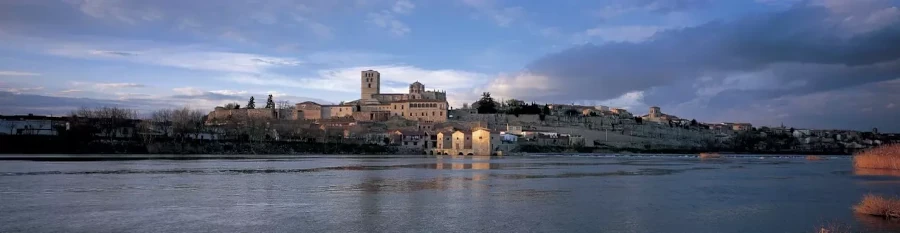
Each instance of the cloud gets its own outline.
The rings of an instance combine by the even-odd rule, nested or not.
[[[494,0],[462,0],[463,4],[476,10],[481,15],[487,17],[493,21],[499,26],[508,26],[514,22],[524,17],[525,13],[524,8],[517,6],[502,7]]]
[[[0,76],[39,76],[42,74],[30,72],[14,71],[8,71],[0,70]]]
[[[271,43],[284,43],[300,40],[331,39],[332,31],[323,20],[330,18],[336,13],[346,13],[352,10],[362,10],[361,4],[348,4],[344,1],[323,1],[319,0],[305,1],[282,0],[262,1],[232,0],[219,0],[212,8],[208,2],[196,1],[163,0],[145,1],[119,0],[57,0],[66,4],[17,0],[4,2],[4,20],[0,21],[0,27],[13,32],[35,34],[42,36],[55,35],[62,32],[89,32],[93,35],[102,34],[115,34],[119,32],[164,31],[163,36],[170,38],[182,38],[186,36],[195,39],[207,40],[217,38],[264,44]],[[291,20],[298,16],[303,17],[303,21]]]
[[[594,15],[602,19],[610,19],[636,12],[648,12],[662,14],[666,14],[685,11],[703,7],[708,5],[712,1],[708,0],[613,0],[607,2],[603,7],[593,12]]]
[[[466,93],[465,95],[471,97],[474,92],[472,87],[485,84],[490,77],[486,74],[447,69],[439,70],[429,70],[412,66],[398,65],[386,65],[384,66],[365,66],[319,70],[315,75],[298,77],[271,74],[251,75],[241,75],[230,77],[231,81],[242,84],[264,87],[282,87],[299,88],[358,94],[360,86],[360,72],[364,70],[378,70],[381,74],[382,93],[408,93],[408,84],[418,81],[426,85],[426,88],[445,90],[449,93]]]
[[[330,39],[334,37],[333,30],[329,27],[323,24],[310,19],[301,15],[294,14],[294,19],[298,22],[302,24],[309,30],[317,37],[321,39]]]
[[[95,86],[93,87],[100,89],[114,89],[133,88],[142,88],[146,86],[142,84],[130,83],[98,83],[93,85]]]
[[[415,7],[415,5],[411,2],[407,0],[398,0],[394,5],[392,8],[392,11],[399,14],[407,14],[411,12]]]
[[[204,70],[230,72],[258,73],[270,68],[282,66],[295,66],[303,62],[293,58],[276,57],[253,54],[199,50],[188,47],[173,47],[158,49],[135,49],[125,50],[97,49],[93,47],[118,47],[118,45],[91,44],[59,46],[47,49],[47,54],[80,59],[101,59],[118,60],[136,63],[172,67],[195,70]]]
[[[518,74],[500,76],[489,84],[486,90],[529,100],[567,103],[590,100],[613,100],[629,93],[642,93],[640,101],[649,105],[659,105],[670,113],[726,122],[730,117],[767,123],[784,120],[788,123],[801,123],[810,113],[801,111],[802,100],[852,107],[851,101],[862,101],[862,93],[884,100],[886,93],[874,91],[874,84],[900,78],[900,46],[893,41],[900,41],[900,24],[885,25],[853,20],[836,22],[830,19],[848,15],[860,16],[890,10],[893,6],[872,7],[865,2],[839,1],[840,7],[817,4],[801,4],[783,11],[752,15],[726,22],[722,21],[687,27],[654,32],[647,40],[650,29],[633,31],[647,33],[610,33],[598,30],[593,33],[621,36],[615,40],[632,42],[581,45],[536,59]],[[832,125],[860,127],[864,124],[837,121],[849,116],[839,117],[819,117],[818,125],[825,125],[826,118]],[[785,117],[777,119],[771,117],[750,119],[769,109],[777,109],[770,115]],[[849,30],[853,25],[868,28],[861,31]],[[861,88],[858,94],[843,92],[854,88]],[[875,115],[858,116],[873,122]],[[888,103],[870,106],[883,109]],[[780,104],[785,108],[765,108]],[[815,111],[837,108],[819,107]]]
[[[141,21],[155,21],[163,18],[163,14],[159,9],[148,6],[144,6],[137,8],[133,8],[127,5],[125,1],[115,0],[69,0],[69,2],[77,6],[82,13],[96,18],[117,20],[131,24],[134,24]]]
[[[656,26],[605,26],[603,27],[598,27],[586,30],[585,35],[592,37],[598,37],[605,41],[616,42],[641,42],[650,38],[663,28]]]
[[[395,18],[390,12],[386,11],[381,12],[369,13],[366,21],[380,28],[387,29],[393,34],[397,36],[403,36],[409,33],[411,30],[407,25],[400,21]]]
[[[7,87],[6,92],[17,94],[28,93],[32,93],[44,90],[44,87],[24,87],[22,88],[8,88]]]

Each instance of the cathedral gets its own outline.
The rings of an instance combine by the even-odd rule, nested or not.
[[[338,117],[351,117],[358,121],[385,121],[393,117],[398,117],[425,123],[445,122],[447,118],[448,103],[446,99],[446,93],[441,91],[428,91],[423,84],[417,81],[409,85],[409,93],[381,93],[380,73],[373,70],[361,71],[360,99],[336,105],[321,105],[314,102],[305,102],[296,104],[295,119],[307,119],[311,120],[326,119]]]

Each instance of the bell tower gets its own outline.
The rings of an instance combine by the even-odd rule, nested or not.
[[[376,71],[371,70],[361,71],[361,99],[364,100],[368,99],[372,99],[374,94],[380,94],[380,73]]]

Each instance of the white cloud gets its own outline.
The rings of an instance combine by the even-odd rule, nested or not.
[[[164,15],[160,10],[152,7],[144,7],[136,8],[127,4],[120,0],[67,0],[67,2],[77,5],[80,11],[87,15],[97,18],[106,19],[112,19],[117,20],[131,24],[134,24],[140,21],[154,21],[162,19]]]
[[[141,88],[146,86],[142,84],[132,83],[98,83],[94,85],[95,88],[102,89],[114,89],[133,88]]]
[[[394,13],[405,14],[410,13],[415,7],[415,5],[411,2],[407,0],[398,0],[394,5],[392,9]]]
[[[616,42],[634,42],[632,43],[642,42],[650,38],[664,28],[657,26],[637,26],[633,25],[631,26],[606,26],[598,27],[586,30],[584,34],[589,37],[597,37],[605,41]]]
[[[398,20],[389,12],[385,11],[377,13],[369,13],[366,21],[381,28],[387,29],[393,34],[398,36],[402,36],[408,34],[411,30],[407,25],[402,22]]]
[[[25,88],[7,88],[6,91],[9,92],[17,94],[34,94],[34,92],[36,92],[44,90],[44,87],[29,87]]]
[[[243,53],[223,52],[195,50],[188,48],[181,48],[149,49],[145,50],[135,49],[130,50],[92,49],[77,45],[48,49],[49,54],[67,57],[120,60],[143,64],[147,64],[197,70],[204,70],[247,73],[258,73],[270,68],[282,66],[295,66],[303,63],[296,59]]]
[[[42,74],[29,72],[15,71],[4,71],[0,70],[0,76],[39,76]]]
[[[429,70],[411,66],[362,66],[346,68],[320,70],[315,75],[304,77],[291,77],[271,74],[261,75],[241,75],[230,77],[231,81],[243,84],[311,89],[350,93],[359,93],[360,72],[364,70],[375,70],[381,73],[382,92],[389,93],[395,92],[406,93],[409,84],[418,81],[424,84],[427,88],[445,90],[449,93],[458,92],[470,92],[476,87],[483,85],[488,80],[488,75],[457,70]]]
[[[814,0],[809,2],[810,5],[821,6],[830,10],[832,14],[828,19],[831,23],[839,26],[841,30],[847,32],[849,37],[855,34],[869,32],[900,23],[900,10],[896,5],[896,1],[886,0],[856,0],[852,1],[840,0]]]

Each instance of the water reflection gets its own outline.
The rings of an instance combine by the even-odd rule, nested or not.
[[[871,231],[881,231],[900,232],[900,221],[896,220],[891,220],[880,217],[873,216],[861,214],[854,214],[856,220]]]
[[[876,169],[858,168],[854,168],[853,174],[863,176],[893,176],[900,177],[900,170],[886,169]]]

